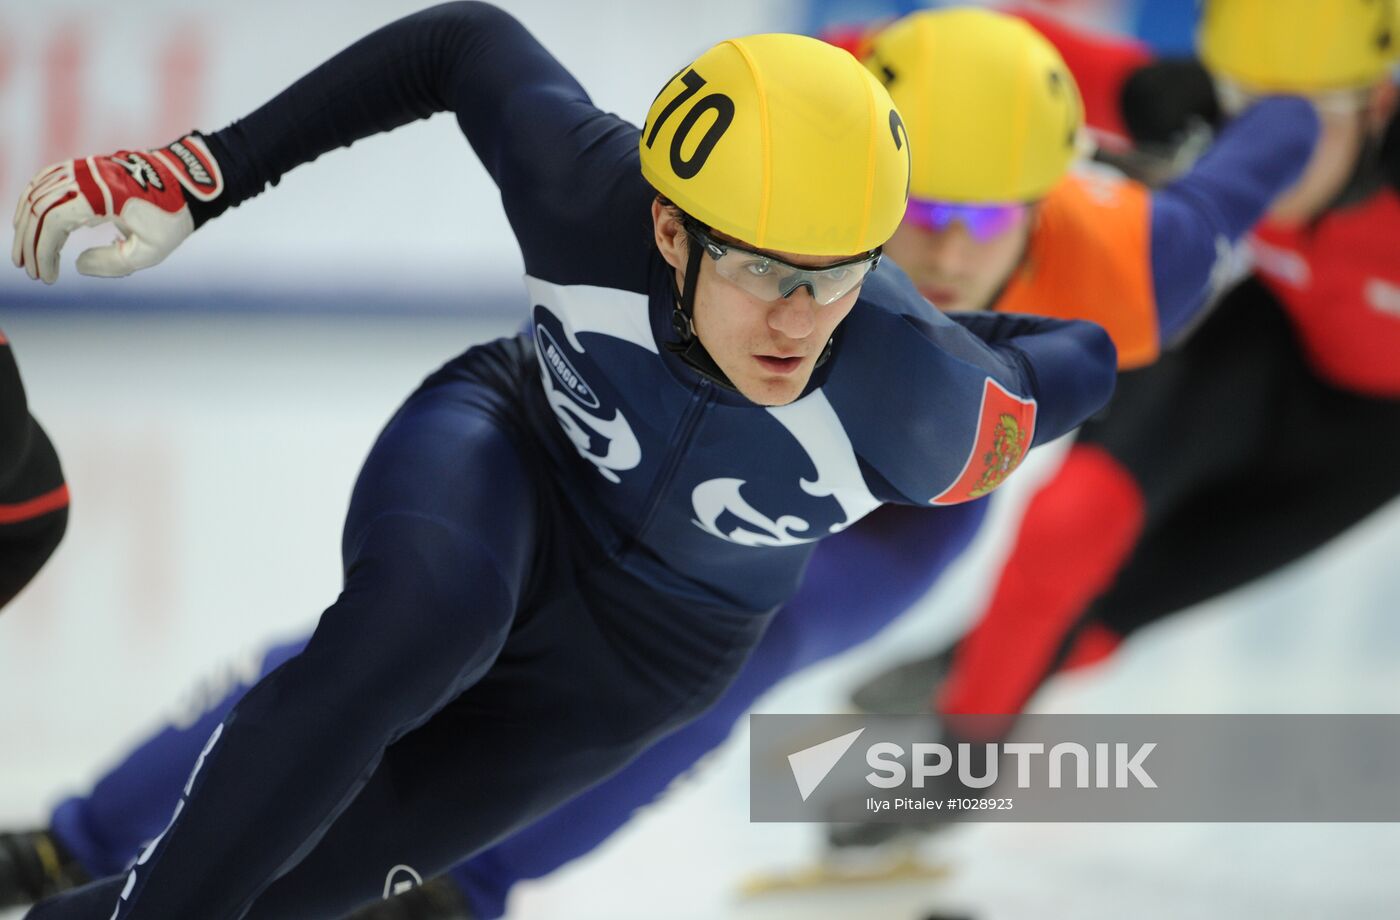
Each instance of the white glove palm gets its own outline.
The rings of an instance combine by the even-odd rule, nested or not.
[[[192,135],[161,149],[144,152],[120,151],[113,155],[70,160],[45,168],[31,182],[20,199],[14,217],[13,263],[34,278],[52,284],[58,277],[60,249],[76,228],[110,222],[117,227],[121,237],[110,245],[89,249],[78,256],[77,267],[82,274],[115,278],[160,263],[196,228],[187,200],[211,201],[223,191],[222,175],[203,140]]]

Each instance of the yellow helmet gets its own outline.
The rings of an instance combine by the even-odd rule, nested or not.
[[[1255,92],[1288,92],[1306,94],[1365,87],[1380,81],[1395,62],[1400,41],[1400,3],[1395,0],[1207,0],[1198,34],[1198,49],[1205,66],[1214,73]]]
[[[696,219],[753,247],[820,256],[852,255],[878,248],[893,234],[903,215],[908,192],[909,146],[901,119],[884,88],[849,53],[809,37],[769,33],[725,41],[708,50],[666,84],[650,107],[640,142],[641,172],[659,193]]]
[[[916,12],[897,21],[873,37],[865,63],[883,82],[906,119],[914,155],[911,194],[914,198],[977,204],[1023,202],[1042,197],[1066,173],[1078,149],[1077,139],[1085,116],[1078,88],[1060,54],[1044,36],[1020,19],[987,10],[966,8]]]

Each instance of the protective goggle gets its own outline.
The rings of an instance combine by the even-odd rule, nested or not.
[[[736,244],[716,241],[698,222],[686,221],[685,228],[691,239],[699,243],[712,259],[718,274],[760,300],[770,302],[789,297],[800,287],[806,286],[815,302],[824,306],[841,299],[857,288],[881,260],[881,252],[877,250],[820,268],[793,265],[772,255],[748,249]]]
[[[941,232],[956,222],[962,224],[977,242],[991,241],[1017,226],[1027,211],[1028,205],[1022,203],[981,205],[977,204],[963,204],[910,198],[905,215],[906,220],[924,229],[935,232]]]

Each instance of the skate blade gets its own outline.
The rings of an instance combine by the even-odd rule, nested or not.
[[[946,865],[924,862],[911,854],[879,866],[843,866],[826,863],[821,863],[789,873],[762,873],[751,876],[741,883],[739,893],[741,899],[755,898],[774,894],[809,891],[823,888],[864,886],[896,883],[938,881],[947,878],[951,872]]]

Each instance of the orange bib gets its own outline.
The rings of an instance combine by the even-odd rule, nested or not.
[[[1071,174],[1059,182],[1042,201],[1024,261],[993,308],[1000,312],[1012,312],[1091,321],[1104,327],[1118,348],[1120,370],[1151,364],[1159,355],[1160,339],[1151,271],[1150,238],[1150,194],[1141,184],[1114,176]]]

